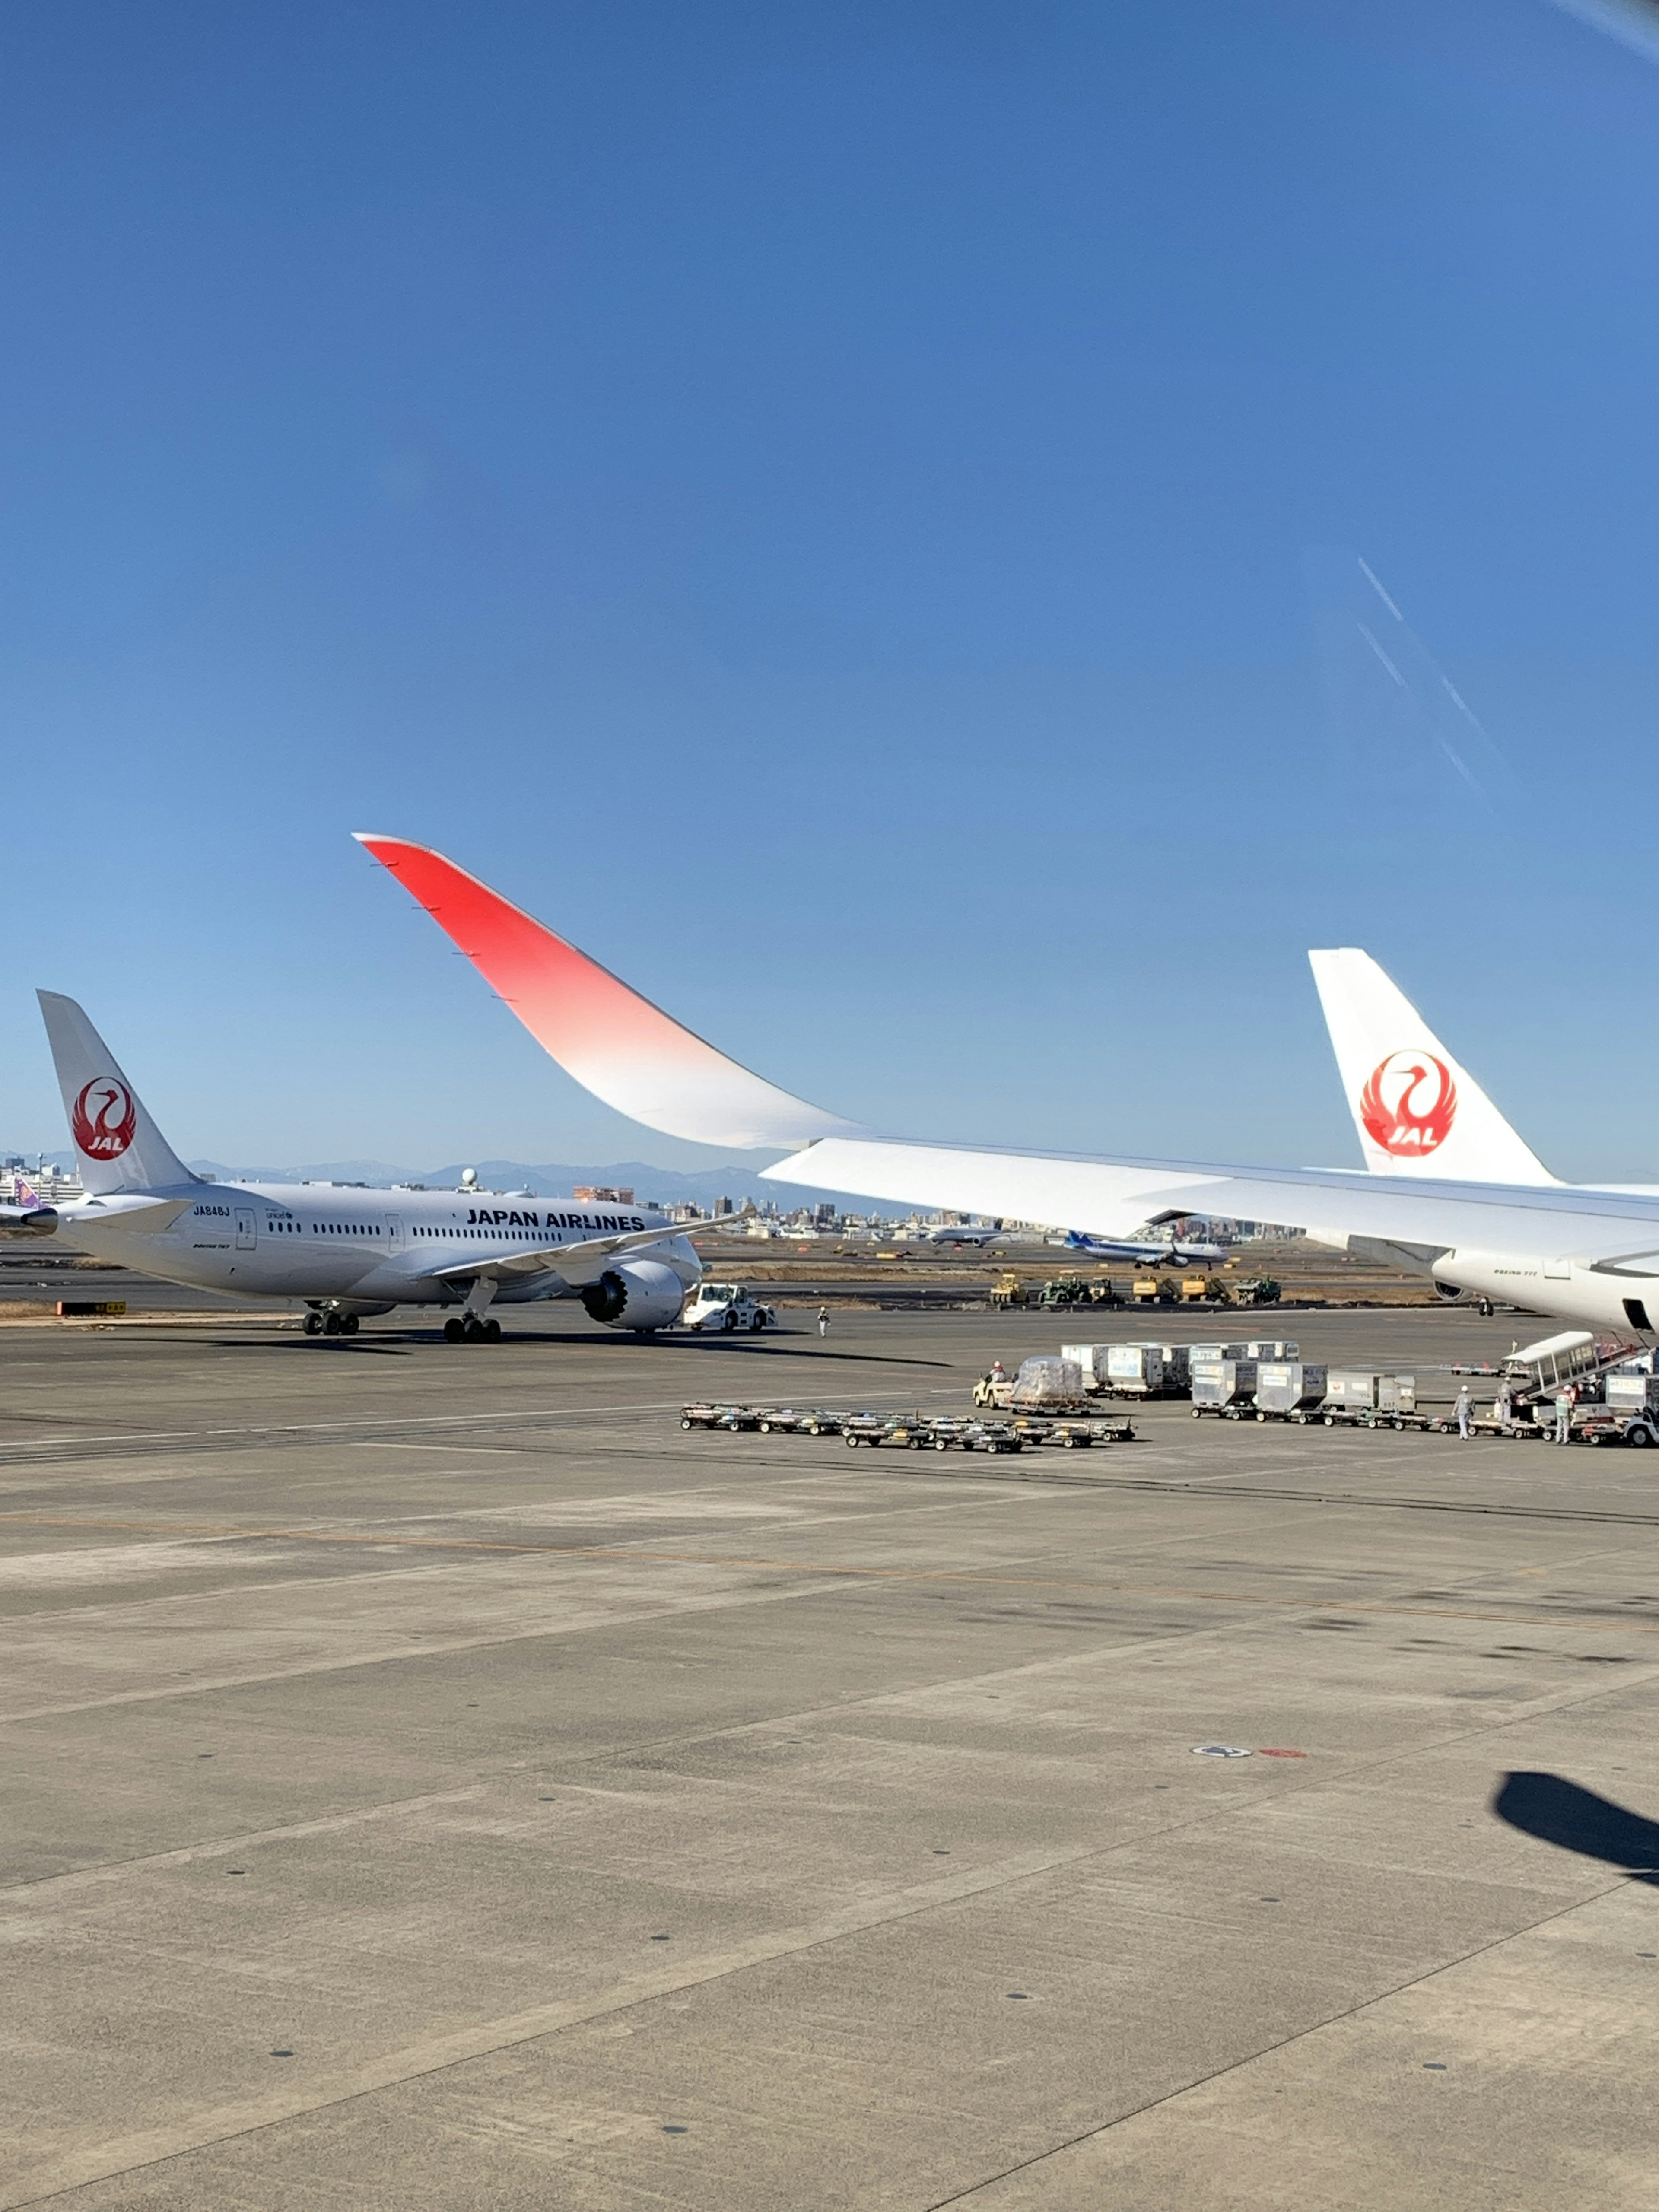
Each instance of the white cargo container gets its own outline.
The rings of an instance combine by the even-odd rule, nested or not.
[[[1109,1345],[1105,1349],[1105,1387],[1115,1395],[1151,1395],[1161,1394],[1165,1386],[1162,1354],[1156,1346],[1138,1343]]]
[[[1113,1347],[1108,1345],[1083,1344],[1079,1345],[1062,1345],[1060,1356],[1064,1359],[1075,1361],[1080,1369],[1085,1391],[1093,1393],[1103,1389],[1108,1381],[1107,1355]]]
[[[1290,1362],[1259,1362],[1254,1401],[1259,1419],[1305,1416],[1307,1409],[1322,1402],[1326,1394],[1328,1370],[1323,1364]]]
[[[1628,1374],[1615,1372],[1606,1376],[1604,1388],[1606,1405],[1624,1413],[1643,1411],[1659,1412],[1659,1376],[1642,1373]]]
[[[1254,1358],[1260,1362],[1264,1360],[1274,1363],[1295,1362],[1299,1358],[1299,1345],[1295,1340],[1260,1340],[1249,1342],[1243,1346],[1243,1356]]]
[[[1334,1412],[1346,1413],[1370,1413],[1376,1408],[1382,1376],[1375,1370],[1340,1368],[1328,1369],[1325,1404]]]
[[[1246,1358],[1224,1358],[1194,1365],[1191,1384],[1194,1417],[1209,1413],[1229,1418],[1239,1418],[1247,1409],[1257,1385],[1257,1362]]]
[[[1246,1342],[1194,1342],[1188,1347],[1189,1370],[1202,1364],[1212,1364],[1221,1359],[1243,1358],[1252,1356]]]

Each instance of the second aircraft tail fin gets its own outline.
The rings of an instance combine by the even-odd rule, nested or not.
[[[198,1182],[173,1152],[79,1004],[64,995],[38,992],[83,1187],[91,1194],[168,1188]]]
[[[1557,1182],[1466,1070],[1455,1060],[1381,967],[1362,949],[1310,951],[1310,957],[1349,1108],[1353,1116],[1367,1167],[1373,1172],[1523,1185]]]

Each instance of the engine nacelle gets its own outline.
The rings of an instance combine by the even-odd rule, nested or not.
[[[580,1290],[580,1300],[591,1318],[615,1328],[647,1332],[672,1325],[680,1316],[686,1294],[680,1278],[671,1267],[653,1259],[625,1260]]]
[[[58,1214],[53,1207],[27,1209],[12,1206],[0,1206],[0,1237],[50,1237],[58,1227]]]

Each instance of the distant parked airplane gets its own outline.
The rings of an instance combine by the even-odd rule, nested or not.
[[[211,1183],[190,1173],[167,1142],[82,1010],[70,998],[39,993],[86,1195],[58,1207],[44,1206],[25,1184],[16,1204],[0,1206],[0,1232],[63,1235],[71,1244],[152,1277],[236,1295],[304,1300],[308,1334],[355,1333],[360,1318],[408,1304],[448,1309],[444,1334],[451,1341],[495,1340],[501,1331],[489,1307],[571,1297],[605,1326],[645,1334],[673,1323],[702,1269],[693,1246],[664,1217],[647,1212],[479,1191],[370,1190],[330,1184]]]

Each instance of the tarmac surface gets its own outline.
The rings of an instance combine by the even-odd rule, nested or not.
[[[1659,1454],[1194,1422],[1182,1404],[1148,1408],[1137,1443],[999,1462],[679,1430],[685,1397],[956,1409],[994,1352],[1009,1362],[1074,1334],[1066,1317],[844,1311],[817,1335],[635,1342],[552,1314],[478,1348],[371,1321],[356,1339],[311,1340],[267,1322],[9,1328],[0,1439],[6,2120],[0,2207],[271,2209],[975,2207],[975,2211],[1640,2206],[1659,2203],[1654,2024],[1659,2008]],[[1547,1323],[1417,1310],[1294,1316],[1307,1355],[1412,1366],[1497,1354]]]

